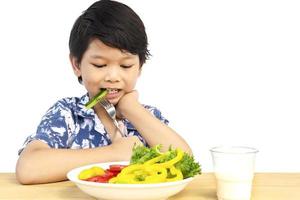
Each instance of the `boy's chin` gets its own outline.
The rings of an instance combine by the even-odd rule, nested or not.
[[[114,106],[117,105],[117,104],[119,100],[119,98],[117,99],[107,99],[110,103],[114,105]]]

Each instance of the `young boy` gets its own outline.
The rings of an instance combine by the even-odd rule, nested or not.
[[[72,29],[69,42],[70,54],[70,59],[74,73],[78,78],[79,82],[85,86],[88,93],[80,98],[65,98],[59,101],[50,108],[44,116],[35,133],[27,138],[23,147],[19,152],[20,156],[17,163],[16,172],[18,181],[23,184],[31,184],[61,181],[66,179],[66,173],[73,168],[92,163],[129,160],[134,144],[142,144],[150,146],[162,144],[165,150],[170,146],[181,148],[185,151],[191,153],[190,147],[176,132],[167,126],[168,122],[155,107],[143,105],[138,101],[138,92],[134,90],[136,82],[141,72],[141,68],[149,55],[147,47],[147,38],[143,23],[136,13],[129,7],[121,3],[108,0],[101,0],[90,6],[76,21]],[[123,131],[122,136],[116,127],[104,108],[98,104],[91,109],[86,109],[84,105],[103,88],[108,89],[106,99],[116,107],[119,126]]]

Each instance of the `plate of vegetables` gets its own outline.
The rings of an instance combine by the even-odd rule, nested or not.
[[[188,183],[192,181],[196,175],[202,174],[200,165],[196,162],[192,156],[184,152],[180,149],[172,149],[171,146],[167,152],[160,152],[161,146],[157,144],[157,146],[150,148],[143,146],[134,146],[130,161],[114,162],[100,163],[88,165],[73,169],[67,175],[68,179],[73,182],[84,192],[98,199],[123,200],[159,200],[166,199],[171,196],[176,194],[184,189]]]

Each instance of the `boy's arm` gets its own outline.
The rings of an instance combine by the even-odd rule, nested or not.
[[[178,134],[172,129],[155,117],[146,109],[138,102],[137,97],[138,95],[136,90],[127,94],[119,101],[118,106],[119,112],[127,119],[128,119],[144,138],[151,147],[158,144],[162,144],[163,150],[168,150],[170,144],[174,148],[179,147],[186,152],[192,154],[192,150],[182,137]]]
[[[19,182],[23,184],[34,184],[54,182],[65,180],[67,172],[74,168],[85,165],[94,163],[130,160],[132,149],[135,143],[141,143],[137,136],[122,138],[114,141],[114,143],[108,146],[89,149],[54,149],[49,147],[48,145],[41,141],[35,140],[29,143],[25,149],[22,152],[18,160],[16,167],[16,175]]]

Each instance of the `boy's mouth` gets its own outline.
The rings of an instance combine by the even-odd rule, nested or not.
[[[114,94],[120,91],[120,89],[112,88],[107,88],[108,94]]]
[[[108,94],[107,92],[107,96],[112,96],[116,94],[120,91],[121,91],[121,89],[115,88],[100,88],[106,90],[107,90]]]

